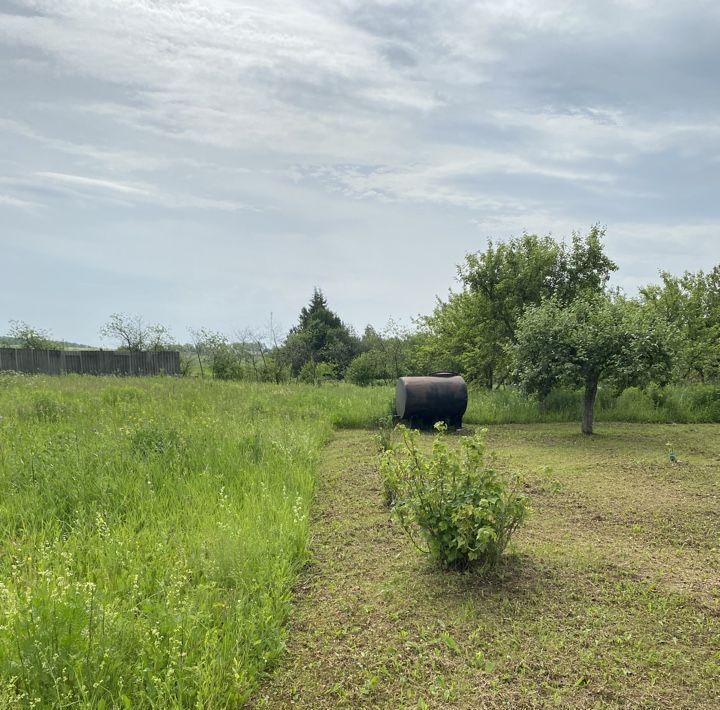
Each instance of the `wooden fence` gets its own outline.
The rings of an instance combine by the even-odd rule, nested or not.
[[[40,373],[52,375],[60,375],[70,373],[98,375],[180,375],[180,354],[176,351],[143,352],[115,351],[54,350],[40,349],[0,348],[0,371],[9,370],[24,373]]]

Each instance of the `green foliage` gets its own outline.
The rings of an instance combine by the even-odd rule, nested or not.
[[[244,379],[245,369],[242,361],[238,354],[237,349],[227,342],[224,342],[217,345],[212,352],[212,363],[211,367],[213,375],[216,379],[223,380],[240,380]]]
[[[673,351],[674,375],[677,380],[704,381],[720,378],[720,264],[707,273],[700,271],[696,273],[687,272],[682,276],[674,276],[666,272],[661,272],[662,284],[645,287],[641,292],[644,303],[648,310],[662,317],[671,325],[673,336],[671,343]]]
[[[618,267],[603,253],[604,230],[595,225],[585,238],[574,232],[570,245],[550,238],[527,234],[496,245],[490,241],[485,251],[467,255],[465,262],[458,270],[463,289],[460,293],[451,293],[447,303],[439,302],[433,314],[424,319],[424,325],[432,335],[426,346],[427,354],[433,361],[434,369],[447,368],[462,372],[470,379],[489,387],[509,380],[512,367],[508,347],[514,340],[518,320],[528,305],[536,305],[548,298],[553,298],[566,305],[583,293],[602,293],[610,274]]]
[[[557,385],[564,384],[583,386],[585,391],[582,429],[584,433],[592,433],[594,404],[601,378],[607,380],[620,391],[630,385],[667,382],[671,368],[670,349],[664,323],[642,309],[637,303],[607,296],[590,295],[565,304],[553,299],[527,309],[519,321],[514,351],[517,379],[528,392],[536,393],[542,402]]]
[[[274,381],[279,384],[287,379],[286,367],[279,356],[279,351],[277,347],[271,349],[256,332],[246,330],[236,334],[237,340],[231,342],[225,334],[207,329],[190,329],[192,342],[185,346],[185,363],[181,351],[181,363],[184,375],[194,371],[202,377],[209,371],[215,379],[228,380],[245,380],[259,382],[267,382]]]
[[[404,375],[422,374],[428,371],[428,366],[420,361],[420,346],[425,340],[425,334],[410,330],[391,318],[379,334],[373,327],[367,326],[360,342],[362,352],[358,361],[353,361],[355,369],[351,380],[358,384],[369,384],[375,381],[392,380]],[[345,377],[350,378],[352,374],[348,373]]]
[[[358,352],[359,347],[358,340],[336,314],[328,308],[326,299],[319,289],[315,289],[309,305],[301,310],[298,325],[291,329],[283,347],[283,351],[290,363],[293,375],[297,377],[307,362],[318,363],[330,363],[336,368],[338,377],[342,377],[349,363]]]
[[[378,381],[389,380],[389,374],[384,360],[383,353],[379,350],[370,350],[360,354],[351,361],[345,373],[345,379],[354,384],[361,386],[368,386]]]
[[[120,348],[132,351],[160,351],[170,349],[173,345],[173,340],[168,329],[163,325],[159,324],[145,323],[143,317],[138,315],[133,316],[121,313],[113,313],[108,321],[101,329],[100,333],[102,337],[118,343]]]
[[[58,344],[51,339],[49,333],[44,330],[35,328],[24,321],[15,320],[11,320],[9,334],[10,338],[20,347],[34,349],[52,349],[58,347]]]
[[[393,414],[389,414],[384,417],[378,418],[377,425],[378,432],[375,438],[379,449],[381,453],[391,449],[394,441],[395,425],[395,418]]]
[[[674,450],[674,448],[671,442],[666,442],[665,447],[667,459],[672,463],[677,463],[677,456]]]
[[[328,362],[316,362],[312,360],[308,360],[302,367],[298,375],[298,380],[303,383],[310,384],[318,386],[324,382],[337,379],[338,366],[334,363]]]
[[[392,501],[394,514],[417,545],[418,532],[425,544],[417,547],[428,553],[444,567],[453,568],[477,567],[484,570],[497,563],[513,532],[525,519],[529,510],[526,498],[516,490],[515,482],[499,474],[486,461],[483,431],[472,437],[462,437],[458,449],[449,446],[444,425],[437,423],[431,454],[426,456],[419,448],[417,431],[398,426],[403,445],[387,451],[381,457],[381,469],[385,484],[386,498]]]

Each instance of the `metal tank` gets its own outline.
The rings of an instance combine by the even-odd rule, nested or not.
[[[402,377],[397,380],[396,388],[395,407],[397,416],[415,426],[432,427],[437,421],[444,421],[450,427],[461,428],[462,418],[467,408],[468,398],[467,385],[462,377],[453,372],[436,372],[429,376],[415,377]]]

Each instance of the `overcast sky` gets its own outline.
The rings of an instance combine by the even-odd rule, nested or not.
[[[233,330],[264,325],[270,316],[287,329],[318,285],[342,319],[358,328],[431,311],[436,295],[445,295],[466,252],[482,250],[488,238],[501,239],[527,232],[565,237],[599,222],[607,226],[606,250],[621,266],[615,282],[630,292],[657,278],[657,271],[708,270],[720,260],[720,3],[700,0],[520,0],[477,2],[453,0],[0,0],[0,332],[6,332],[9,319],[22,319],[66,339],[101,345],[98,330],[112,312],[126,312],[168,325],[179,340],[187,339],[187,326]]]

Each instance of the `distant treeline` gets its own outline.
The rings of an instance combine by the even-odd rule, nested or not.
[[[187,371],[227,379],[250,379],[280,382],[292,379],[313,383],[344,379],[359,385],[389,382],[401,375],[424,374],[439,370],[459,371],[474,387],[495,390],[515,387],[540,414],[548,410],[552,394],[561,389],[580,390],[584,432],[592,433],[594,405],[600,390],[615,397],[628,388],[661,388],[667,385],[720,382],[720,264],[707,271],[675,275],[663,270],[659,284],[647,285],[633,298],[608,285],[617,265],[604,253],[604,230],[595,225],[585,236],[575,233],[567,241],[527,234],[504,242],[488,242],[485,251],[468,254],[458,269],[458,289],[437,304],[433,312],[417,320],[411,330],[391,322],[380,332],[369,326],[359,336],[330,309],[322,291],[316,288],[308,305],[302,308],[297,323],[283,339],[271,331],[265,338],[247,333],[233,341],[221,334],[193,330],[193,342],[187,346]],[[714,404],[702,411],[715,411]],[[654,395],[660,407],[663,398]]]
[[[224,379],[282,382],[294,379],[312,383],[343,379],[361,385],[389,382],[402,375],[448,370],[459,372],[475,387],[494,389],[515,386],[538,399],[540,408],[547,405],[549,394],[561,387],[577,387],[585,392],[587,402],[593,403],[599,386],[618,393],[630,386],[663,386],[669,383],[703,383],[720,381],[720,264],[705,271],[675,275],[662,270],[660,283],[644,287],[632,298],[607,285],[617,266],[604,252],[604,230],[595,225],[585,236],[575,233],[566,241],[529,234],[503,242],[488,242],[484,251],[468,254],[458,269],[458,288],[407,329],[391,320],[382,331],[367,325],[362,335],[355,332],[330,308],[322,291],[316,288],[307,306],[301,309],[297,323],[286,333],[277,332],[271,323],[265,332],[241,331],[232,336],[203,328],[190,329],[190,343],[176,345],[164,325],[145,324],[141,317],[114,314],[100,333],[126,351],[180,349],[183,374]],[[14,320],[9,334],[14,343],[28,347],[47,347],[48,334]]]

